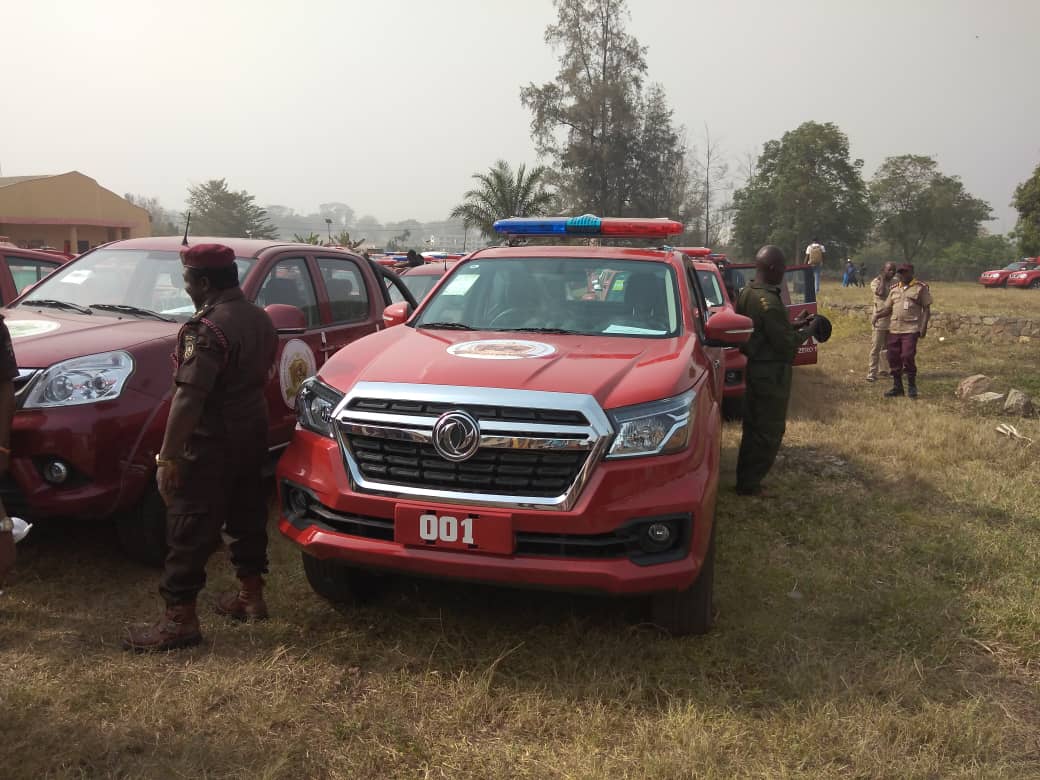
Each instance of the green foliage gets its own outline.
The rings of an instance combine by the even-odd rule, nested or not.
[[[293,242],[314,245],[322,245],[322,239],[319,234],[312,232],[308,235],[304,236],[300,234],[296,233],[293,234],[292,238]]]
[[[367,240],[364,238],[353,240],[349,231],[344,230],[332,236],[332,243],[335,245],[351,249],[355,249],[359,247]]]
[[[782,246],[791,258],[801,258],[804,246],[815,238],[826,245],[830,267],[834,267],[835,259],[850,255],[865,239],[871,225],[871,216],[861,172],[863,161],[850,159],[848,137],[833,123],[806,122],[780,139],[767,141],[746,184],[734,194],[734,219],[735,241],[742,254],[750,257],[762,244],[771,243]]]
[[[479,181],[479,186],[466,192],[462,203],[454,207],[450,215],[451,219],[461,219],[466,228],[477,228],[483,236],[489,238],[495,235],[493,225],[496,220],[511,217],[528,217],[545,215],[555,203],[555,195],[544,183],[550,171],[544,167],[537,167],[529,172],[524,164],[514,172],[505,160],[499,160],[487,172],[475,174],[471,177]]]
[[[149,214],[151,226],[151,234],[156,236],[175,235],[180,232],[179,226],[181,222],[180,215],[164,208],[156,197],[150,197],[126,193],[123,198],[134,205],[145,209]]]
[[[1001,268],[1018,259],[1016,245],[1004,235],[995,235],[976,236],[968,240],[954,243],[945,248],[932,259],[918,264],[921,275],[929,278],[951,281],[975,281],[982,272],[986,270]]]
[[[1013,235],[1018,242],[1020,253],[1030,256],[1040,255],[1040,165],[1038,165],[1031,177],[1016,188],[1011,205],[1020,213]]]
[[[188,208],[192,216],[191,230],[193,234],[202,235],[272,239],[278,236],[277,228],[269,221],[267,211],[255,204],[255,197],[244,190],[236,192],[229,189],[225,179],[213,179],[197,186],[189,187]]]
[[[946,176],[939,171],[935,160],[928,156],[903,155],[886,158],[870,185],[870,198],[874,210],[878,233],[901,253],[903,262],[913,262],[921,255],[934,254],[955,243],[969,243],[978,235],[982,222],[991,218],[989,204],[970,195],[957,177]]]
[[[678,216],[686,198],[685,146],[661,87],[653,86],[643,95],[643,83],[646,72],[645,49],[624,27],[628,12],[626,0],[555,0],[558,21],[546,29],[545,41],[559,53],[559,69],[555,80],[539,86],[532,83],[521,90],[521,103],[532,112],[531,131],[539,154],[552,160],[554,175],[565,210],[610,215]]]

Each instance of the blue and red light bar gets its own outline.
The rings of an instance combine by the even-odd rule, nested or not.
[[[518,236],[569,236],[635,238],[639,237],[657,238],[683,233],[683,224],[673,220],[655,218],[602,218],[591,215],[584,215],[577,217],[555,217],[513,218],[497,220],[494,224],[494,229],[499,233]]]

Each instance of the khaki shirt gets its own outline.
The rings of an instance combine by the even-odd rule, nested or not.
[[[924,314],[933,302],[928,285],[915,279],[905,287],[900,283],[895,283],[891,288],[884,308],[891,310],[890,333],[896,334],[919,333],[924,322]]]
[[[873,295],[873,299],[872,314],[875,314],[885,306],[893,280],[887,279],[882,275],[879,275],[872,280],[870,285]],[[873,326],[875,330],[888,330],[890,326],[890,315],[879,319]]]

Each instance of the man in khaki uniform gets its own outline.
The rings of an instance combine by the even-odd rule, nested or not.
[[[897,282],[891,287],[886,304],[875,313],[872,320],[875,325],[884,318],[890,316],[888,347],[888,359],[893,380],[893,387],[885,393],[886,397],[904,396],[902,377],[906,375],[908,384],[906,393],[911,399],[919,396],[916,382],[917,368],[915,359],[918,339],[926,337],[932,300],[928,285],[914,278],[914,268],[912,264],[902,264],[896,268]]]
[[[872,342],[869,359],[866,381],[871,382],[877,381],[879,362],[883,364],[882,374],[888,374],[887,341],[889,335],[890,317],[884,317],[873,323]],[[895,273],[896,265],[892,262],[886,262],[878,276],[873,279],[870,285],[873,297],[873,315],[885,306]]]

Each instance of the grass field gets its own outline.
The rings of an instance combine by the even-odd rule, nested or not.
[[[975,282],[940,282],[928,282],[934,298],[933,308],[938,311],[968,314],[1002,314],[1009,316],[1040,320],[1040,290],[1011,288],[986,288]],[[842,287],[839,281],[823,279],[819,298],[822,304],[840,304],[871,303],[872,297],[869,287]]]
[[[202,607],[207,643],[192,650],[151,657],[129,656],[117,649],[125,621],[154,617],[156,573],[123,561],[108,526],[68,524],[37,529],[21,551],[20,580],[0,598],[0,773],[1,777],[502,778],[1024,778],[1040,776],[1040,482],[1036,475],[1040,442],[1030,448],[997,435],[993,418],[979,416],[951,397],[957,379],[978,369],[1020,379],[1036,373],[1038,345],[921,344],[921,400],[884,401],[881,386],[863,382],[868,338],[865,319],[836,317],[834,338],[822,348],[822,365],[799,370],[785,447],[771,478],[776,500],[737,498],[731,491],[739,425],[726,425],[716,573],[717,628],[707,637],[673,640],[639,621],[640,602],[408,580],[398,582],[378,604],[339,612],[311,595],[293,547],[273,537],[269,598],[276,617],[263,625],[228,625],[209,612],[214,594],[232,582],[223,556],[215,557]],[[1040,440],[1036,419],[1016,422],[1022,433]],[[1007,291],[1007,299],[1040,301],[1032,291]],[[955,293],[934,285],[939,308]]]

